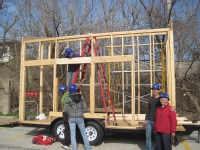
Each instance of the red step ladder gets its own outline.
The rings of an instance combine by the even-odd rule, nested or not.
[[[101,93],[105,111],[107,115],[107,124],[110,125],[110,123],[108,113],[107,105],[105,96],[104,92],[103,81],[104,80],[106,87],[107,92],[107,96],[110,102],[109,106],[112,110],[113,118],[114,116],[114,121],[113,125],[115,125],[116,127],[117,123],[116,118],[114,110],[113,103],[111,99],[110,91],[109,86],[106,79],[105,69],[103,64],[101,63],[97,63],[99,64],[96,64],[97,69],[98,77],[99,80]],[[97,40],[94,36],[93,40],[91,39],[87,38],[86,39],[84,43],[84,46],[82,50],[81,57],[84,57],[85,53],[87,55],[91,55],[91,47],[92,43],[94,46],[93,50],[94,52],[94,56],[100,56],[100,52]],[[81,76],[81,81],[84,78],[87,67],[88,64],[84,64]],[[79,69],[79,67],[76,71],[72,81],[72,83],[73,85],[76,81],[78,75]],[[91,42],[93,41],[93,43]]]
[[[84,41],[84,46],[82,50],[81,57],[84,57],[85,53],[88,54],[90,54],[91,49],[91,45],[90,44],[91,40],[88,39],[90,38],[86,38],[85,43]],[[71,83],[74,84],[75,84],[77,78],[80,68],[78,68],[75,73]],[[84,77],[84,75],[86,70],[87,64],[84,64],[83,70],[82,73],[83,71],[81,78],[82,80]]]
[[[114,117],[114,121],[113,125],[115,125],[116,127],[117,123],[115,113],[112,100],[111,98],[109,86],[107,82],[105,71],[104,65],[102,63],[98,63],[100,64],[97,64],[98,76],[99,76],[100,86],[102,94],[102,98],[104,97],[103,101],[105,101],[106,102],[104,94],[104,90],[102,80],[102,76],[101,76],[103,73],[103,78],[106,86],[107,94],[110,104],[109,104],[110,106],[108,107],[111,107],[113,116]],[[100,56],[100,51],[97,40],[94,36],[95,47],[94,52],[95,56]],[[108,106],[104,106],[104,108],[106,107]]]

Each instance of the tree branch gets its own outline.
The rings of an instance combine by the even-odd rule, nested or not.
[[[172,13],[172,9],[174,5],[176,2],[176,0],[174,0],[171,5],[170,9],[168,13],[169,13],[167,23],[166,21],[165,28],[170,22]]]
[[[199,58],[200,54],[200,53],[199,53],[192,62],[188,68],[186,72],[184,77],[182,78],[185,79],[186,79],[187,74],[189,71],[191,67],[197,58]]]

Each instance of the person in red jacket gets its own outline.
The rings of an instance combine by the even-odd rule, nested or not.
[[[169,105],[169,101],[170,99],[168,94],[166,93],[162,93],[160,96],[160,100],[161,106],[157,108],[155,115],[154,122],[154,131],[156,139],[157,146],[157,150],[172,150],[171,140],[171,136],[175,136],[177,122],[176,115],[175,111],[173,111],[171,110],[171,106]]]

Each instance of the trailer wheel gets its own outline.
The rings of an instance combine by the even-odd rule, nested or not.
[[[59,137],[56,139],[61,142],[62,141],[64,140],[64,132],[63,132],[65,128],[63,122],[63,120],[61,119],[59,120],[54,124],[53,129],[53,133],[55,136],[59,134]]]
[[[85,127],[86,134],[88,137],[88,139],[91,145],[97,145],[101,142],[104,135],[104,132],[101,126],[101,124],[100,126],[97,122],[91,121],[87,121],[86,120],[85,125],[86,129]]]

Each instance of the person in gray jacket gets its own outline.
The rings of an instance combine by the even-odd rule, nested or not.
[[[88,138],[85,131],[85,126],[83,118],[83,113],[87,111],[87,106],[86,102],[81,94],[77,93],[78,87],[77,85],[73,84],[72,83],[69,87],[69,91],[70,95],[67,98],[65,109],[65,112],[69,114],[69,122],[71,138],[71,142],[73,149],[73,150],[77,150],[76,133],[76,124],[77,124],[81,134],[84,142],[84,146],[86,150],[92,150],[92,149],[89,142]]]

